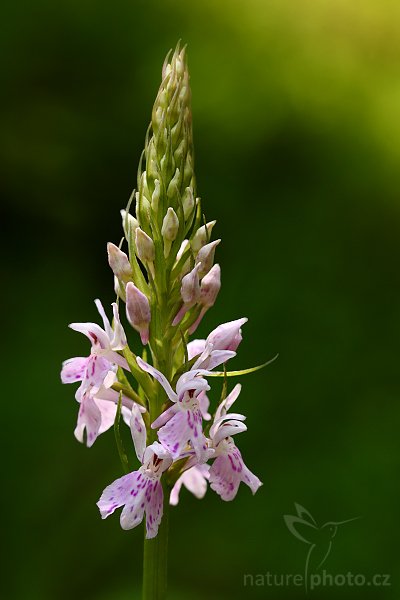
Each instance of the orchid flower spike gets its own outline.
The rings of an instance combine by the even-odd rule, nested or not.
[[[158,442],[153,442],[144,452],[142,459],[142,467],[116,480],[104,490],[97,504],[102,518],[106,518],[114,512],[117,508],[124,507],[121,513],[120,520],[121,527],[126,530],[132,529],[141,523],[146,513],[146,539],[154,538],[157,534],[163,513],[163,489],[160,480],[162,473],[166,471],[172,463],[172,458],[169,452]]]

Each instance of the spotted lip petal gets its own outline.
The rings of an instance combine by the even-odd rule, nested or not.
[[[106,518],[118,508],[123,507],[120,518],[121,527],[126,530],[132,529],[142,522],[144,515],[146,515],[146,539],[156,537],[163,513],[163,490],[160,480],[161,474],[172,464],[172,458],[166,449],[161,446],[157,441],[146,448],[143,455],[143,465],[137,470],[115,481],[104,490],[97,504],[100,510],[102,518]]]
[[[244,463],[240,451],[231,440],[224,452],[219,455],[214,461],[210,469],[210,486],[223,500],[228,501],[233,500],[237,493],[239,486],[242,481],[248,485],[254,494],[262,484],[260,480],[248,469]]]

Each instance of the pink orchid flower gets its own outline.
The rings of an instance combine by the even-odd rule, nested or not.
[[[209,433],[211,445],[215,450],[214,461],[209,472],[210,487],[225,501],[233,500],[237,493],[239,486],[242,481],[249,486],[254,495],[262,483],[245,465],[240,452],[233,440],[232,436],[247,429],[244,423],[245,417],[238,413],[227,413],[241,392],[241,385],[237,384],[232,391],[218,407]]]
[[[142,467],[116,480],[104,490],[97,504],[102,518],[106,518],[118,508],[124,506],[120,518],[121,527],[126,530],[132,529],[142,522],[144,514],[146,514],[146,539],[154,538],[157,534],[163,513],[163,489],[160,480],[162,474],[172,463],[172,458],[169,452],[157,441],[146,448],[142,457]],[[138,451],[141,442],[137,446]]]
[[[64,361],[61,373],[61,379],[63,383],[72,383],[80,381],[81,384],[76,393],[76,398],[80,405],[77,426],[74,433],[77,439],[83,443],[85,428],[87,433],[86,442],[88,447],[92,446],[99,435],[111,427],[115,418],[118,393],[110,389],[115,379],[115,372],[118,365],[126,369],[129,368],[125,360],[117,351],[123,349],[127,343],[124,331],[120,322],[117,305],[113,303],[114,323],[114,330],[111,326],[100,301],[96,299],[95,304],[103,320],[104,329],[94,323],[71,323],[70,328],[85,334],[91,342],[91,354],[87,357],[76,357]],[[108,398],[104,396],[104,389],[107,389]],[[128,399],[124,399],[125,403],[133,403]],[[103,396],[99,392],[103,389]]]

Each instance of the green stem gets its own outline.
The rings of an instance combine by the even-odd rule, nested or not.
[[[143,591],[142,600],[165,600],[167,596],[167,571],[168,549],[168,528],[169,506],[169,490],[164,483],[164,511],[162,520],[156,537],[152,539],[144,539],[143,570]]]

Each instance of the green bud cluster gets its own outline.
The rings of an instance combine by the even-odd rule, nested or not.
[[[182,278],[202,260],[202,264],[197,269],[201,278],[211,269],[214,255],[214,245],[203,252],[203,248],[209,244],[210,234],[215,222],[206,224],[201,209],[200,199],[196,197],[193,151],[193,141],[191,103],[191,94],[185,49],[178,46],[173,53],[168,55],[163,66],[161,84],[153,107],[151,122],[146,136],[145,145],[138,169],[137,190],[132,196],[127,210],[122,212],[124,233],[128,243],[130,264],[132,269],[130,279],[148,299],[151,307],[150,348],[156,365],[163,361],[160,354],[167,341],[171,350],[181,362],[184,349],[183,339],[199,317],[202,307],[196,300],[184,309],[184,318],[174,326],[174,318],[182,307],[184,293]],[[127,279],[125,267],[123,280],[117,275],[117,288],[123,300]],[[164,372],[174,371],[174,364],[166,364]],[[135,202],[135,216],[129,214],[130,205]],[[119,256],[117,265],[124,260]]]

